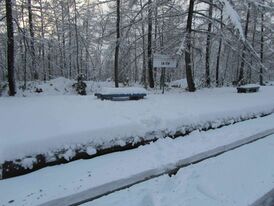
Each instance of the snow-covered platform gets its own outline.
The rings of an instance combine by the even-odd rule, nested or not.
[[[0,105],[0,123],[1,127],[0,148],[0,166],[8,162],[29,170],[41,168],[46,165],[50,165],[57,161],[62,163],[76,159],[95,156],[110,148],[126,148],[141,142],[154,140],[162,137],[183,135],[197,129],[206,130],[273,113],[274,109],[274,87],[262,87],[260,92],[252,94],[237,94],[234,88],[206,89],[192,93],[169,93],[165,95],[150,94],[148,98],[142,101],[118,102],[99,101],[93,96],[53,96],[1,98]]]

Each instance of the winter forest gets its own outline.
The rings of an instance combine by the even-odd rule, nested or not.
[[[177,62],[176,69],[166,71],[167,81],[187,78],[188,91],[194,92],[196,88],[211,87],[218,87],[248,83],[259,83],[263,85],[265,81],[274,80],[274,37],[273,33],[274,25],[273,0],[245,0],[241,1],[231,0],[0,0],[0,82],[1,88],[9,87],[9,94],[14,95],[17,88],[25,89],[28,81],[45,81],[59,77],[63,77],[76,80],[79,75],[83,75],[85,80],[100,81],[113,81],[117,88],[120,82],[125,84],[136,83],[142,84],[146,88],[153,88],[158,86],[164,70],[153,68],[152,58],[155,53],[166,54],[176,58]]]
[[[274,0],[0,0],[0,206],[69,206],[73,205],[90,206],[274,206]]]

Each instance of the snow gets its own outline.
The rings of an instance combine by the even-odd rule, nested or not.
[[[36,158],[25,158],[24,160],[23,158],[21,165],[25,168],[27,168],[32,169],[33,165],[33,164],[37,162]]]
[[[168,205],[179,206],[183,205],[190,206],[195,206],[199,205],[208,206],[249,206],[259,198],[269,191],[274,188],[274,165],[273,161],[274,149],[274,134],[272,136],[249,145],[247,145],[219,156],[191,166],[181,169],[176,176],[172,176],[171,178],[167,175],[136,185],[128,189],[117,192],[85,204],[82,206],[104,206],[109,205],[130,206],[141,206],[145,205],[154,206],[170,206]]]
[[[62,154],[58,157],[61,158],[63,157],[68,161],[74,157],[76,153],[74,153],[76,152],[71,149],[67,149],[67,151],[63,154]]]
[[[187,88],[187,80],[185,79],[179,79],[181,80],[177,80],[173,81],[169,84],[171,87],[186,88]]]
[[[16,85],[17,87],[16,92],[17,90],[16,96],[19,97],[28,97],[39,96],[43,96],[70,95],[76,95],[77,93],[73,87],[72,85],[77,82],[63,77],[58,77],[60,78],[53,79],[45,82],[43,81],[33,81],[27,82],[25,91],[23,88],[24,83],[19,81]],[[92,94],[99,91],[104,87],[109,87],[113,85],[113,82],[101,82],[89,81],[85,81],[86,85],[87,83],[87,89],[86,87],[87,94]],[[8,96],[8,90],[7,88],[3,91],[2,95],[4,96]],[[41,93],[36,92],[36,89],[42,89]]]
[[[95,149],[102,148],[106,148],[116,145],[124,145],[130,137],[132,141],[137,142],[144,138],[162,137],[165,134],[169,134],[190,129],[206,128],[211,126],[216,127],[222,124],[232,123],[247,118],[253,118],[262,114],[267,114],[274,111],[274,87],[267,86],[262,88],[260,92],[252,94],[237,94],[236,89],[232,88],[203,89],[194,93],[180,92],[168,93],[164,95],[153,94],[149,94],[147,98],[141,101],[129,101],[119,102],[101,101],[92,95],[84,96],[64,95],[66,96],[49,96],[13,97],[15,98],[2,97],[0,103],[0,123],[1,127],[0,146],[0,163],[9,160],[13,160],[26,157],[34,157],[38,154],[44,154],[48,161],[54,161],[54,154],[65,150],[65,158],[71,159],[74,151],[78,149],[85,149],[90,146]]]
[[[266,85],[269,86],[274,86],[274,81],[269,81],[271,82],[266,82]]]
[[[86,150],[87,154],[90,155],[96,154],[96,152],[97,152],[95,148],[91,147],[88,147]]]
[[[107,95],[114,94],[145,94],[148,92],[143,88],[137,87],[133,87],[117,88],[108,88],[104,87],[104,89],[103,87],[100,93],[103,94]]]
[[[76,94],[76,93],[72,87],[72,86],[74,83],[74,81],[62,77],[58,77],[60,78],[53,79],[47,82],[38,82],[40,81],[34,82],[29,82],[28,81],[26,90],[24,91],[18,88],[17,91],[18,92],[17,96],[31,96],[35,95],[39,96],[52,94],[50,95],[61,95]],[[42,89],[43,92],[39,93],[35,92],[36,89]],[[19,83],[19,87],[21,84],[23,83]]]
[[[238,14],[234,8],[231,5],[228,0],[220,0],[220,2],[222,2],[224,6],[223,7],[223,13],[224,19],[229,19],[230,21],[233,25],[239,32],[240,36],[243,40],[245,39],[243,31],[241,24],[241,20]]]
[[[176,53],[177,55],[182,56],[183,54],[184,49],[185,51],[185,36],[183,36],[181,40],[180,46],[179,47]]]
[[[254,84],[247,84],[245,85],[241,85],[240,88],[248,88],[246,89],[251,88],[255,88],[253,87],[257,88],[255,87],[260,87],[260,85]]]
[[[2,205],[9,205],[8,201],[15,200],[10,206],[22,206],[37,205],[51,200],[80,192],[103,184],[132,176],[150,169],[160,168],[169,164],[174,164],[180,160],[211,149],[237,141],[266,130],[273,129],[274,125],[274,115],[270,115],[265,117],[246,121],[218,129],[205,132],[201,131],[196,131],[185,137],[180,137],[174,140],[169,138],[159,140],[146,146],[141,146],[136,149],[102,156],[88,160],[81,160],[62,165],[45,168],[26,175],[0,181],[0,199]],[[264,155],[258,151],[253,154],[259,157]],[[266,166],[264,168],[268,171],[272,171]],[[274,144],[268,144],[273,149]],[[228,176],[225,172],[222,177]],[[252,170],[254,174],[258,170]],[[273,153],[269,157],[273,158]],[[269,161],[270,165],[274,161]],[[121,205],[112,203],[111,205]]]

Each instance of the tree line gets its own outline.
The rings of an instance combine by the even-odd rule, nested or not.
[[[153,53],[160,53],[174,56],[179,61],[176,69],[166,71],[169,80],[187,78],[188,90],[192,92],[198,87],[217,87],[233,83],[240,84],[258,82],[263,85],[265,81],[273,79],[274,75],[273,44],[274,39],[273,32],[274,27],[273,14],[274,9],[273,0],[159,0],[5,0],[0,2],[0,83],[8,82],[10,95],[15,95],[16,91],[15,81],[25,90],[29,81],[42,80],[46,81],[60,76],[71,79],[75,79],[80,75],[84,75],[86,80],[103,81],[110,79],[114,81],[117,88],[120,82],[137,82],[151,88],[156,87],[164,71],[153,68]]]

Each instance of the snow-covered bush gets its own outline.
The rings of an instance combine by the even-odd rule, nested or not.
[[[77,78],[77,83],[73,84],[73,86],[78,94],[80,95],[84,95],[88,94],[86,92],[86,88],[87,86],[85,82],[84,81],[85,76],[83,74],[79,74]]]

